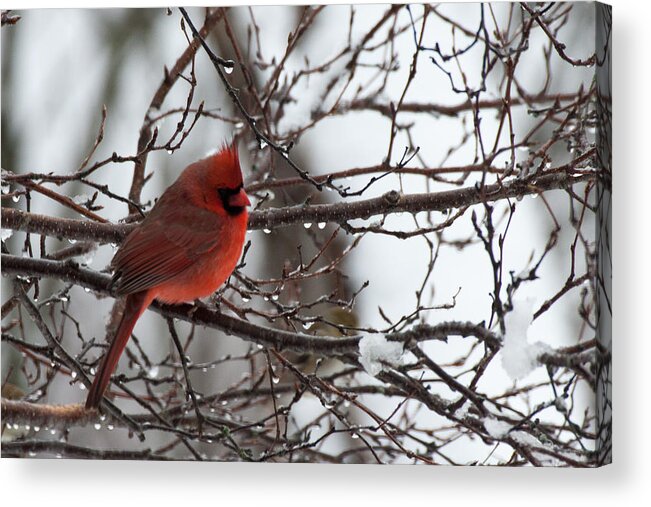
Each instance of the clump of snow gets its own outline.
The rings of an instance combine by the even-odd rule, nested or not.
[[[471,403],[470,400],[466,399],[462,406],[455,411],[454,415],[455,417],[460,419],[464,418],[469,415],[469,410],[472,405],[472,401]]]
[[[484,427],[491,437],[498,439],[504,437],[512,428],[510,424],[504,421],[501,421],[495,418],[487,417],[484,421]]]
[[[549,351],[550,347],[540,342],[528,343],[528,330],[533,320],[534,310],[534,301],[529,299],[512,302],[515,308],[505,315],[505,333],[503,337],[503,346],[501,350],[502,358],[502,365],[507,374],[514,380],[522,379],[540,365],[537,358],[542,353]]]
[[[388,341],[383,334],[367,334],[359,342],[360,362],[369,375],[375,376],[382,371],[386,369],[384,362],[395,365],[400,363],[403,353],[403,347],[401,343]]]
[[[10,238],[13,234],[13,230],[11,229],[4,229],[4,228],[0,230],[0,237],[1,241],[4,241]]]
[[[522,430],[518,430],[511,433],[511,437],[517,442],[524,445],[531,447],[544,447],[541,441],[531,434]]]

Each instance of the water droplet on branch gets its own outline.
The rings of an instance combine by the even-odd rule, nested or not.
[[[228,60],[223,63],[222,62],[222,67],[225,73],[229,75],[233,72],[235,64],[232,60]]]

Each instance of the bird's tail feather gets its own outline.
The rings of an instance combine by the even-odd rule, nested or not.
[[[138,319],[151,302],[152,298],[147,290],[131,294],[129,294],[126,299],[125,308],[120,321],[118,328],[106,354],[103,358],[97,374],[89,391],[86,401],[86,408],[97,408],[100,404],[104,393],[110,381],[112,374],[116,367],[120,357],[131,335],[133,329]]]

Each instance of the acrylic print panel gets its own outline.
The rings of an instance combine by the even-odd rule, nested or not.
[[[444,4],[2,11],[2,457],[396,464],[432,464],[589,467],[610,463],[610,335],[611,321],[610,188],[610,8],[598,3]]]

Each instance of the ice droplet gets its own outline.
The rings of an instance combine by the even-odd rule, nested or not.
[[[233,72],[235,66],[233,61],[232,60],[228,60],[222,64],[222,67],[225,73],[229,75]]]
[[[79,205],[81,205],[89,201],[90,199],[89,195],[84,194],[80,194],[73,197],[73,202]]]
[[[264,231],[263,232],[266,234],[270,234],[271,232],[271,230],[266,228],[262,230]]]
[[[98,432],[101,428],[101,424],[99,423],[95,423],[94,426],[95,430],[98,430]]]
[[[71,377],[72,379],[76,379],[77,375],[77,372],[73,371],[71,373]]]
[[[260,150],[262,150],[268,146],[268,144],[264,139],[260,138],[259,141],[259,146]]]
[[[303,225],[305,229],[309,229],[312,225],[312,223],[308,222],[304,223]]]
[[[318,228],[322,230],[323,229],[326,227],[326,222],[319,222],[318,224]]]
[[[151,366],[147,371],[147,376],[152,379],[157,377],[159,373],[159,367],[157,366]]]
[[[277,294],[273,294],[271,297],[271,298],[273,301],[277,301],[279,299],[279,295]]]
[[[244,296],[242,296],[242,302],[246,303],[250,301],[250,297]]]
[[[114,425],[112,424],[108,424],[107,427],[108,430],[111,431],[114,429]]]
[[[14,195],[13,197],[12,195],[12,200],[14,203],[18,203],[20,199],[20,195]]]

